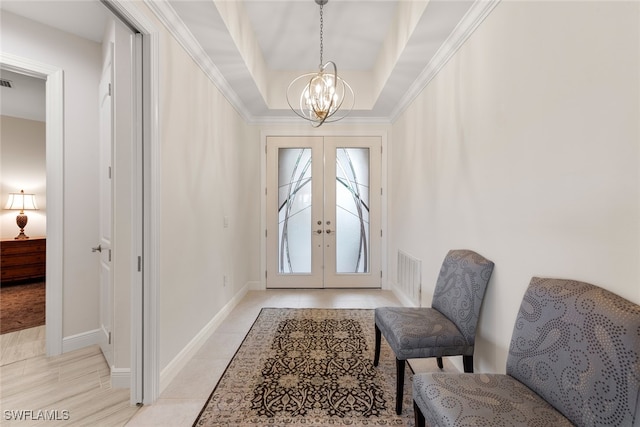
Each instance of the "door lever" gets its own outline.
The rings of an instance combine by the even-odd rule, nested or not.
[[[96,247],[93,247],[92,250],[92,252],[102,252],[102,248],[100,244]]]

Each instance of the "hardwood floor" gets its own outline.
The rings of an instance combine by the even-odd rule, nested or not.
[[[71,426],[76,425],[123,426],[137,412],[138,408],[129,404],[129,389],[112,389],[108,366],[98,346],[92,346],[53,357],[44,356],[44,327],[40,327],[12,333],[0,335],[2,362],[0,369],[0,417],[2,426],[58,425]]]

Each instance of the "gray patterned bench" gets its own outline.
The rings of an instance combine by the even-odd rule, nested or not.
[[[640,306],[601,288],[584,282],[533,277],[525,294],[513,330],[505,374],[456,374],[436,373],[415,375],[413,381],[413,395],[417,426],[482,426],[640,426]]]

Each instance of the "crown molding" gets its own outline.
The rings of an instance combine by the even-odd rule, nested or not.
[[[394,110],[390,113],[390,121],[394,123],[427,86],[471,35],[492,11],[501,0],[476,0],[442,45],[428,64],[401,99]]]
[[[300,118],[292,113],[292,116],[268,116],[268,115],[256,117],[248,124],[257,125],[300,125],[301,121]],[[391,122],[388,117],[361,117],[355,115],[353,116],[346,117],[338,121],[324,124],[323,127],[331,126],[334,122],[337,125],[353,124],[352,125],[360,124],[359,125],[365,124],[376,125],[389,125]]]
[[[162,23],[173,37],[184,49],[205,74],[221,92],[227,100],[246,122],[251,123],[255,120],[251,113],[247,110],[242,101],[232,88],[214,63],[210,58],[182,20],[167,0],[144,0],[145,3]]]

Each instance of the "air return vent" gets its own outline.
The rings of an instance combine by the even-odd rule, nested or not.
[[[398,253],[397,280],[400,290],[416,306],[420,306],[421,296],[421,261],[404,252],[399,250]]]
[[[0,87],[3,87],[12,88],[12,82],[9,80],[4,79],[0,79]]]

